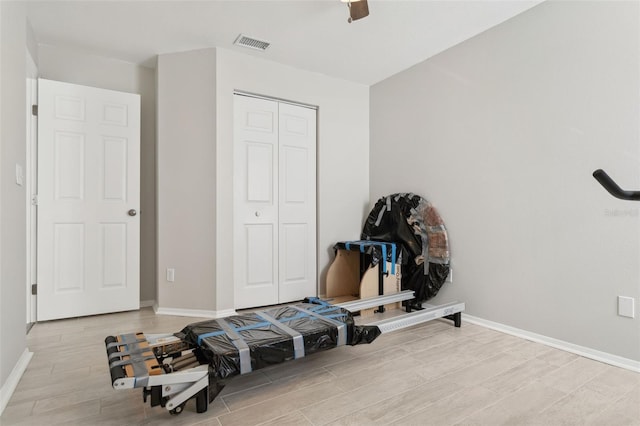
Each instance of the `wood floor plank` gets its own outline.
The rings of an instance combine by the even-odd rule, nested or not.
[[[310,420],[313,424],[318,426],[327,424],[360,409],[373,405],[393,396],[417,387],[425,381],[422,378],[409,372],[401,374],[396,374],[395,377],[369,377],[369,384],[352,391],[344,392],[300,410],[305,417]]]
[[[569,353],[471,324],[454,329],[449,321],[434,321],[382,336],[372,344],[338,348],[234,378],[203,414],[196,413],[194,400],[190,400],[180,416],[171,416],[166,409],[143,403],[140,389],[116,390],[112,388],[104,347],[104,338],[108,335],[141,331],[148,333],[174,332],[202,319],[155,315],[151,308],[137,311],[37,323],[26,339],[34,355],[0,419],[1,425],[160,425],[183,426],[261,425],[278,426],[401,424],[406,425],[510,425],[571,424],[602,426],[640,426],[640,374],[594,361]]]
[[[255,425],[274,420],[285,415],[336,395],[336,390],[332,383],[326,382],[318,385],[309,387],[284,395],[226,414],[219,416],[219,420],[223,426],[229,426],[236,425],[240,426]]]
[[[536,381],[542,377],[550,373],[558,368],[541,360],[534,358],[515,366],[484,381],[481,385],[501,395],[507,395]]]
[[[437,379],[429,382],[423,382],[416,387],[396,395],[391,396],[373,404],[344,416],[329,424],[334,425],[386,424],[388,424],[405,417],[409,416],[418,411],[422,410],[440,400],[451,396],[461,391],[462,388],[448,380],[441,379]]]
[[[561,368],[555,370],[541,379],[544,383],[564,392],[571,392],[583,385],[602,373],[607,369],[606,365],[600,362],[581,357],[579,357]]]
[[[308,387],[313,386],[317,384],[329,382],[335,379],[329,372],[323,369],[317,369],[282,379],[243,391],[234,393],[230,395],[222,397],[229,410],[234,411],[255,404]]]
[[[526,424],[530,422],[535,422],[538,417],[541,407],[548,407],[562,398],[566,396],[566,394],[543,384],[539,380],[508,394],[502,399],[497,400],[494,404],[488,406],[474,413],[468,417],[460,421],[459,425],[471,426],[494,425],[515,425]]]
[[[475,386],[463,389],[459,392],[437,401],[423,409],[410,415],[402,417],[390,424],[394,425],[412,425],[421,426],[430,425],[439,426],[456,424],[465,418],[496,401],[497,395],[493,392],[480,386]]]

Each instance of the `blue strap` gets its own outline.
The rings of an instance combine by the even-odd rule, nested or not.
[[[267,326],[271,326],[271,323],[264,321],[257,323],[241,327],[236,327],[229,323],[227,324],[232,330],[237,332],[241,331],[250,330]],[[202,344],[202,340],[209,337],[213,337],[220,336],[226,334],[223,330],[219,331],[211,332],[199,335],[197,341],[198,345]],[[260,318],[256,316],[256,320]]]
[[[255,329],[267,326],[272,326],[271,322],[261,322],[241,327],[234,327],[232,324],[228,323],[231,329],[237,332]],[[197,343],[199,346],[205,338],[214,337],[225,335],[225,331],[221,330],[202,334],[198,336]],[[311,317],[311,320],[316,320],[311,315],[302,312],[291,317],[276,320],[282,323],[304,318]],[[335,306],[324,303],[332,308],[316,312],[321,313],[331,312],[342,308]],[[344,317],[349,314],[344,313],[339,314],[323,315],[327,318],[333,318]]]
[[[308,308],[307,310],[313,312],[320,313],[329,312],[341,309],[339,306],[337,306],[329,304],[322,304],[324,305],[319,305]]]
[[[342,314],[338,314],[326,315],[323,317],[327,318],[334,318],[345,317],[348,315],[344,313],[340,313]]]
[[[344,242],[346,251],[347,250],[351,250],[351,244],[359,246],[359,251],[364,254],[364,250],[365,246],[371,245],[375,242],[372,242],[368,240],[353,240],[355,241],[350,241]]]
[[[387,272],[387,255],[386,244],[383,243],[381,244],[382,248],[382,272],[385,273]]]
[[[327,302],[322,300],[317,297],[310,297],[306,299],[309,300],[309,303],[314,304],[325,306],[330,306],[332,305]]]
[[[271,326],[272,324],[268,322],[259,322],[261,323],[257,323],[250,325],[237,328],[230,324],[230,325],[234,330],[238,332],[241,331],[250,330],[267,326]]]
[[[203,334],[198,336],[197,343],[199,345],[201,345],[203,339],[210,337],[214,337],[222,335],[226,334],[225,333],[224,331],[217,331],[215,332],[211,332]]]
[[[291,317],[282,319],[278,319],[279,322],[288,322],[299,319],[306,318],[310,318],[311,320],[315,320],[316,318],[306,313],[302,313]],[[341,314],[324,315],[322,316],[329,318],[335,317],[348,316],[348,314],[344,313],[339,313]],[[337,309],[341,309],[338,306]],[[321,313],[323,312],[319,312],[317,313]],[[332,311],[334,310],[333,308]]]
[[[289,322],[295,320],[304,318],[310,316],[307,314],[301,313],[303,314],[297,314],[291,317],[280,319],[278,319],[278,321],[283,322]]]
[[[396,270],[395,272],[396,266],[396,245],[395,243],[391,243],[392,247],[392,255],[391,270],[391,274],[394,275],[396,274]]]
[[[380,246],[382,251],[382,256],[383,260],[382,267],[382,272],[385,273],[387,272],[387,245],[391,245],[391,274],[395,275],[396,264],[396,260],[397,251],[396,244],[391,242],[385,242],[366,240],[361,240],[357,241],[353,241],[345,242],[345,249],[350,250],[352,244],[358,244],[360,253],[364,253],[367,246]]]
[[[321,313],[327,313],[342,309],[338,306],[330,306],[323,309],[315,310],[314,311],[314,312]]]

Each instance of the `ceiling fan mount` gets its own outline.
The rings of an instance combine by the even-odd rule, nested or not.
[[[341,0],[342,2],[347,4],[349,11],[349,15],[348,22],[351,23],[356,20],[361,19],[369,15],[369,12],[367,0]]]

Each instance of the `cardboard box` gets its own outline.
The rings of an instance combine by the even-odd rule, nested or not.
[[[361,274],[361,252],[337,248],[336,256],[327,273],[326,286],[326,297],[331,299],[331,303],[338,303],[371,297],[379,295],[379,271],[380,263],[374,266],[370,266]],[[383,275],[383,282],[384,294],[393,294],[401,291],[401,269],[399,264],[395,264],[395,275],[391,274],[391,262],[387,262],[387,273]],[[386,309],[401,309],[401,303],[397,302],[385,306]],[[368,316],[373,315],[376,308],[361,311],[361,316]]]

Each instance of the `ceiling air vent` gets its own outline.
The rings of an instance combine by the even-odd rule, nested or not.
[[[234,42],[234,44],[240,46],[263,51],[267,49],[270,45],[270,43],[266,41],[250,37],[240,34]]]

